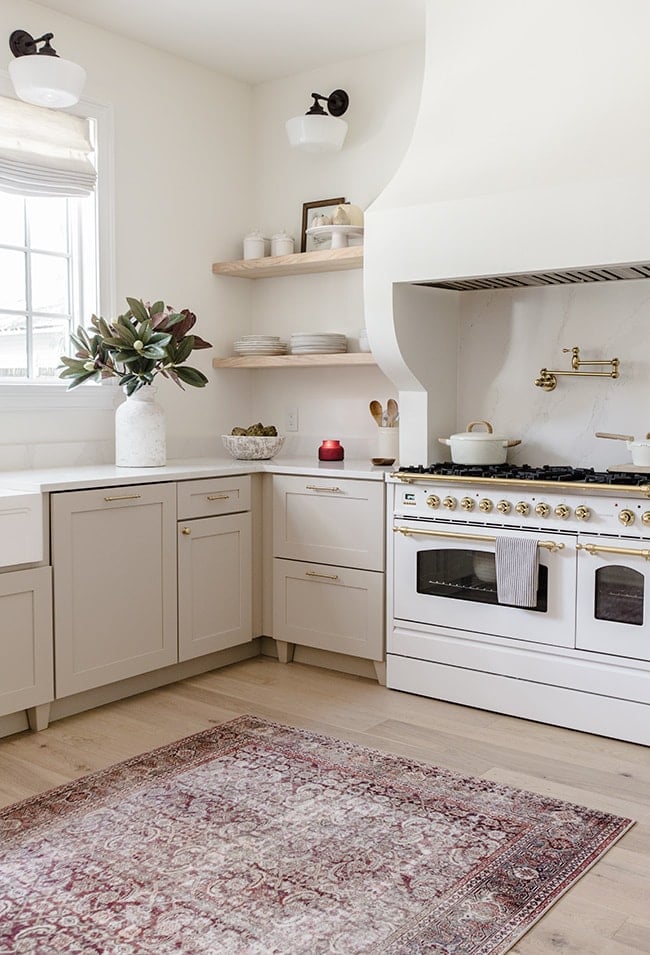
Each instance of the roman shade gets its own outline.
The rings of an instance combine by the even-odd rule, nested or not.
[[[79,116],[35,106],[6,97],[0,97],[0,190],[15,194],[34,196],[87,196],[95,190],[96,171],[90,157],[94,149],[91,141],[89,120]]]

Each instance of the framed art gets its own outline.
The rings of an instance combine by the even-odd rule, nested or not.
[[[336,210],[337,205],[346,204],[346,199],[343,197],[312,201],[303,204],[301,234],[301,252],[312,251],[315,247],[310,238],[306,235],[306,230],[311,226],[313,218],[318,215],[326,215],[331,217]]]

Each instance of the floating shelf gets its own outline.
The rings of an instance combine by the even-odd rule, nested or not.
[[[228,262],[217,262],[212,265],[213,273],[227,276],[254,279],[356,269],[363,268],[363,246],[352,246],[340,249],[325,250]]]
[[[362,352],[354,353],[349,352],[337,354],[309,354],[295,355],[261,356],[215,358],[212,363],[214,368],[285,368],[301,366],[305,367],[340,366],[375,366],[376,362],[372,354]]]

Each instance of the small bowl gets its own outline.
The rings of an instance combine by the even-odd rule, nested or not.
[[[281,449],[285,441],[285,436],[222,435],[222,441],[226,449],[236,460],[267,460],[273,458]]]

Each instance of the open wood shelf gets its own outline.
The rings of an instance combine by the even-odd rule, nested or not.
[[[346,270],[363,268],[363,246],[352,246],[346,248],[325,250],[228,262],[217,262],[212,265],[212,273],[229,276],[252,279],[286,276],[313,273]]]
[[[374,357],[369,353],[360,352],[356,353],[349,352],[337,354],[315,354],[264,356],[255,356],[214,358],[212,363],[214,368],[285,368],[301,366],[308,367],[338,366],[343,367],[347,366],[376,365]]]

